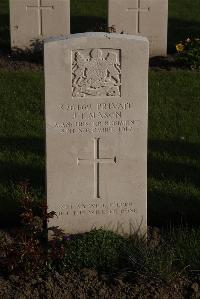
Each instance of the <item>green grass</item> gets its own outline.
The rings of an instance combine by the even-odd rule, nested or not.
[[[53,242],[54,246],[58,250],[56,256],[59,258],[48,264],[51,269],[55,268],[59,271],[80,270],[84,268],[96,269],[98,271],[113,274],[121,273],[121,279],[126,281],[129,280],[136,280],[141,277],[145,280],[159,280],[169,282],[180,276],[185,275],[191,278],[199,273],[200,261],[200,230],[197,230],[181,227],[174,229],[169,229],[162,234],[162,239],[157,234],[157,238],[153,238],[147,242],[144,238],[138,238],[136,235],[129,238],[123,238],[116,234],[108,231],[98,230],[94,230],[89,233],[83,235],[72,237],[67,240]],[[60,260],[59,248],[62,243],[65,250],[64,257]]]
[[[169,0],[169,21],[168,44],[168,49],[171,53],[175,51],[175,43],[188,37],[200,37],[200,13],[199,15],[200,5],[199,0]],[[107,0],[71,0],[71,32],[99,31],[105,30],[107,19]],[[0,47],[8,52],[10,43],[9,38],[9,13],[8,0],[1,0],[0,7]]]
[[[148,199],[149,217],[149,223],[157,225],[171,221],[179,222],[182,221],[199,224],[200,194],[199,176],[200,174],[200,121],[199,117],[200,105],[200,96],[198,87],[200,83],[200,73],[179,70],[172,72],[151,72],[150,76],[149,97],[149,150],[148,177],[149,195]]]
[[[30,180],[34,195],[36,199],[40,198],[44,192],[44,128],[44,107],[43,84],[43,77],[42,73],[20,72],[13,73],[5,72],[0,72],[0,97],[1,101],[0,118],[0,162],[1,166],[0,181],[0,213],[1,223],[5,221],[12,224],[12,220],[15,221],[16,209],[17,201],[20,196],[17,186],[19,182],[28,179]],[[8,214],[10,214],[10,218],[8,220]]]
[[[74,33],[80,32],[97,31],[106,31],[107,23],[107,0],[71,0],[71,32]]]
[[[148,173],[148,225],[165,226],[170,223],[187,223],[194,225],[199,225],[200,193],[199,177],[200,173],[200,120],[199,116],[200,104],[199,86],[200,82],[200,72],[181,71],[151,71],[149,82],[149,140]],[[12,72],[0,71],[0,96],[1,100],[0,119],[0,166],[1,170],[0,181],[0,222],[9,223],[11,219],[6,216],[15,212],[16,206],[15,202],[21,194],[17,191],[17,184],[26,179],[30,180],[34,197],[36,202],[45,196],[44,145],[44,84],[42,72]]]

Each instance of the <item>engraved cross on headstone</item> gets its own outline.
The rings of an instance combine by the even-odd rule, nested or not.
[[[42,6],[42,0],[37,0],[37,5],[28,5],[26,6],[26,10],[31,9],[38,9],[38,31],[39,29],[38,33],[40,37],[41,36],[43,35],[43,15],[42,13],[43,9],[54,9],[54,6],[52,5],[46,5]]]
[[[99,153],[100,149],[99,148],[100,138],[94,138],[94,158],[90,160],[91,159],[87,159],[77,158],[77,165],[82,164],[93,164],[94,166],[94,197],[95,199],[99,199],[100,197],[100,190],[99,173],[99,168],[100,164],[112,164],[116,163],[116,157],[112,158],[100,158],[100,154]]]
[[[150,10],[150,7],[145,8],[141,8],[141,0],[137,0],[137,7],[135,8],[129,8],[125,9],[129,12],[130,11],[134,11],[136,14],[136,34],[142,33],[140,31],[140,13],[147,12],[151,11]]]

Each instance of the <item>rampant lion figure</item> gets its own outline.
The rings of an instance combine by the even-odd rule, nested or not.
[[[78,51],[75,54],[74,60],[72,68],[72,76],[73,74],[72,83],[72,90],[73,97],[98,96],[120,96],[121,80],[121,72],[119,63],[117,55],[115,52],[110,51],[104,59],[102,50],[98,49],[94,49],[90,51],[88,58],[86,57]]]

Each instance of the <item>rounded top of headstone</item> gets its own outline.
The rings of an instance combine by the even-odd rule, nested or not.
[[[142,41],[149,43],[147,38],[136,35],[120,34],[115,33],[99,32],[87,32],[85,33],[81,33],[71,34],[63,36],[58,36],[45,39],[45,44],[51,43],[53,42],[66,41],[79,38],[97,38],[101,39],[101,38],[113,40],[111,39],[119,39],[123,40],[123,39],[127,40],[131,40]]]

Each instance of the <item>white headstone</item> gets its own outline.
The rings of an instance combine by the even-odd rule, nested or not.
[[[101,227],[124,233],[129,233],[137,228],[141,231],[146,231],[147,219],[147,113],[148,81],[148,43],[147,39],[135,36],[103,33],[74,34],[65,39],[51,39],[45,45],[46,114],[47,178],[47,195],[49,211],[54,211],[58,214],[50,222],[49,226],[58,226],[67,233],[78,233]]]
[[[65,35],[70,33],[70,0],[10,0],[10,20],[11,42],[11,47],[14,49],[29,49],[33,48],[38,41],[42,41],[44,38],[61,35]]]
[[[150,45],[150,56],[167,56],[167,37],[168,15],[168,0],[109,0],[108,19],[108,26],[113,28],[117,33],[121,33],[128,34],[144,36],[148,38]]]

